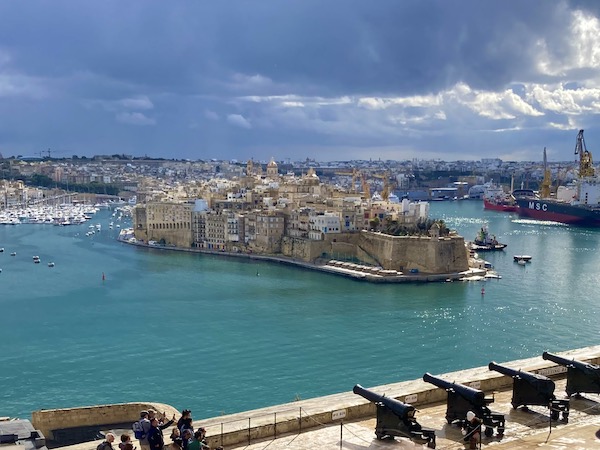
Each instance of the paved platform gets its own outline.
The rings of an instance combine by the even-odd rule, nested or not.
[[[513,449],[532,449],[575,450],[600,449],[600,395],[591,394],[579,399],[571,398],[569,423],[554,422],[550,431],[548,409],[541,407],[533,407],[528,411],[514,410],[511,405],[512,390],[496,393],[494,403],[489,406],[492,411],[504,414],[506,419],[506,431],[501,439],[495,435],[490,438],[483,437],[482,447],[496,450]],[[377,440],[374,433],[376,418],[372,419],[329,425],[292,435],[279,437],[275,439],[227,447],[226,450],[240,449],[251,450],[276,450],[343,449],[355,450],[370,449],[404,449],[427,448],[424,444],[417,444],[407,439],[401,438]],[[457,426],[447,424],[445,419],[446,403],[424,407],[419,410],[416,419],[423,427],[432,428],[436,431],[436,449],[462,449],[467,448],[462,440],[462,434]],[[566,398],[561,396],[564,391],[565,380],[559,380],[556,384],[557,398]]]

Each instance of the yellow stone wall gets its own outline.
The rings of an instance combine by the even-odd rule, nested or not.
[[[167,417],[171,418],[175,414],[178,419],[181,413],[171,406],[159,403],[126,403],[124,404],[100,405],[95,406],[60,409],[39,410],[32,413],[32,425],[43,433],[46,438],[50,439],[54,439],[52,430],[85,426],[106,425],[133,422],[140,419],[140,411],[144,410],[153,409],[159,413],[165,412]]]

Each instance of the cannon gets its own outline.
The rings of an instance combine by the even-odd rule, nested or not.
[[[466,412],[472,411],[481,419],[485,427],[484,434],[488,437],[493,436],[493,429],[497,427],[497,434],[500,436],[504,434],[505,428],[505,420],[504,415],[491,412],[488,405],[494,401],[494,397],[486,397],[483,391],[465,385],[449,382],[428,373],[423,375],[423,380],[447,391],[447,409],[445,418],[449,424],[458,423],[459,426],[464,427],[466,423]]]
[[[571,359],[568,359],[546,352],[542,354],[542,359],[552,361],[567,368],[567,377],[566,392],[569,397],[574,394],[587,393],[600,393],[600,366]]]
[[[547,377],[542,375],[513,369],[498,364],[492,361],[488,366],[489,370],[497,371],[502,374],[513,378],[513,394],[511,403],[513,408],[516,409],[520,406],[524,407],[536,405],[548,407],[550,410],[550,416],[552,420],[558,420],[561,412],[563,422],[568,422],[569,410],[569,400],[558,400],[554,394],[555,383]]]
[[[396,436],[413,438],[421,443],[427,443],[427,447],[434,449],[436,445],[435,430],[423,428],[415,419],[415,409],[412,405],[404,403],[393,398],[379,395],[362,387],[358,384],[353,387],[353,392],[374,403],[377,409],[377,419],[375,432],[377,439],[382,439],[387,436],[392,437]]]

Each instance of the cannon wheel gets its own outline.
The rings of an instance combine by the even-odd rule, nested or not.
[[[562,414],[562,419],[564,423],[568,423],[569,412],[564,411]]]
[[[491,427],[487,427],[484,429],[484,433],[486,437],[491,437],[493,434],[493,428]]]
[[[436,447],[436,443],[432,441],[430,441],[427,443],[427,447],[433,449],[437,448]]]
[[[558,421],[559,419],[559,411],[553,410],[551,410],[550,416],[553,421]]]
[[[378,440],[382,440],[385,436],[385,434],[378,432],[376,432],[376,437]]]

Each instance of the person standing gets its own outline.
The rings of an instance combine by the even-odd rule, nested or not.
[[[164,444],[164,439],[162,430],[156,417],[151,420],[151,427],[148,434],[148,441],[150,450],[163,450]]]
[[[140,450],[150,450],[148,439],[148,434],[151,428],[151,424],[148,417],[149,415],[148,411],[140,411],[140,418],[139,423],[142,429],[142,437],[139,438]]]

